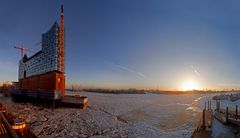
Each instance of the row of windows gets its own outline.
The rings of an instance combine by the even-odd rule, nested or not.
[[[30,76],[39,74],[53,70],[57,70],[61,71],[59,65],[61,65],[60,61],[57,61],[57,56],[56,54],[52,54],[45,56],[44,57],[44,53],[42,53],[38,56],[33,58],[25,63],[22,63],[19,68],[19,71],[21,75],[19,75],[21,79],[22,77],[23,79],[23,74],[26,69],[26,76]]]

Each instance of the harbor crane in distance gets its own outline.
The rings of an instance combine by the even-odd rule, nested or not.
[[[27,51],[32,53],[36,53],[34,51],[28,48],[26,48],[21,45],[16,45],[13,47],[19,50],[20,50],[21,54],[21,58],[23,58],[25,50],[27,53]]]

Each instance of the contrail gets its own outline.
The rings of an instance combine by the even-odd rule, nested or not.
[[[193,71],[198,77],[201,77],[201,75],[197,70],[197,68],[196,70],[192,64],[190,67]]]
[[[111,62],[104,60],[105,63],[112,65],[112,66],[120,69],[127,72],[132,73],[139,77],[146,79],[146,78],[145,74],[142,73],[135,70],[122,65]]]

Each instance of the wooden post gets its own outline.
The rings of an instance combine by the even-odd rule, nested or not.
[[[211,100],[210,102],[210,111],[211,109]]]
[[[202,127],[205,128],[205,108],[203,111],[203,121],[202,124],[203,122]]]
[[[210,101],[208,101],[208,111],[210,108]]]
[[[218,111],[218,101],[216,99],[216,111]]]
[[[217,100],[216,102],[216,110],[218,113],[219,109],[219,104]]]
[[[238,118],[238,105],[236,105],[236,121]]]
[[[51,100],[50,107],[53,112],[54,111],[55,105],[55,100],[53,100],[52,102]]]
[[[221,108],[221,104],[219,100],[218,102],[219,106],[218,104],[219,108],[219,112]]]
[[[207,111],[209,108],[209,102],[208,100],[208,104]]]
[[[205,105],[204,109],[206,110],[206,102],[205,100]]]
[[[226,123],[228,123],[228,107],[226,107]]]

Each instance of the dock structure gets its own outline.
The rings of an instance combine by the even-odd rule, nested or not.
[[[0,138],[36,138],[36,136],[28,129],[27,124],[22,115],[22,118],[16,116],[12,114],[7,112],[5,106],[3,106],[0,102]]]
[[[19,137],[9,123],[4,115],[5,113],[6,115],[6,107],[4,106],[0,103],[0,137],[2,138],[6,138],[10,137],[17,138]]]
[[[0,136],[3,137],[9,138],[7,137],[19,138],[19,137],[13,129],[5,117],[1,111],[0,113],[0,121],[1,127],[0,125],[1,129],[1,131],[0,129],[1,133]]]
[[[205,104],[205,108],[204,108],[202,113],[202,117],[197,128],[197,130],[196,128],[192,135],[192,138],[211,138],[212,128],[213,111],[211,108],[211,101],[208,101],[206,105],[206,101]]]
[[[73,96],[65,96],[61,101],[61,105],[65,107],[75,107],[84,109],[85,108],[88,106],[88,98],[83,96],[75,95]]]
[[[8,135],[7,136],[7,131],[4,125],[2,124],[4,123],[0,123],[0,137],[3,138],[7,137]]]
[[[216,111],[214,115],[214,117],[222,123],[225,124],[232,124],[240,126],[240,112],[238,112],[238,105],[236,105],[235,110],[229,109],[229,107],[226,107],[226,109],[221,108],[220,105],[220,101],[218,100],[216,100],[216,104],[217,106]]]

